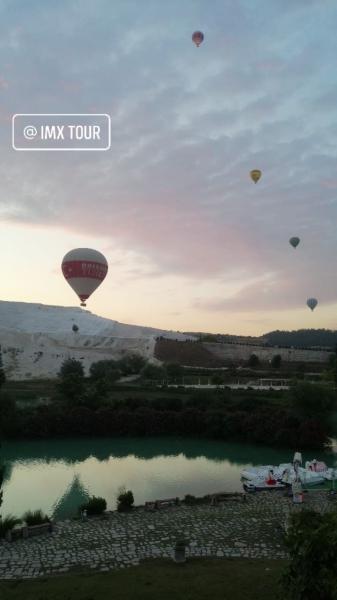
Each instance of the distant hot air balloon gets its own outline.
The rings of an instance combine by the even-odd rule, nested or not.
[[[106,276],[108,269],[108,264],[104,256],[99,252],[95,250],[86,248],[77,248],[67,253],[64,257],[62,263],[62,271],[65,278],[69,284],[81,300],[81,306],[86,306],[85,302],[103,281]]]
[[[318,303],[317,299],[313,298],[309,298],[307,301],[307,304],[309,308],[313,311],[317,305]]]
[[[261,177],[262,173],[260,170],[256,169],[250,171],[250,176],[254,183],[257,183]]]
[[[289,243],[295,248],[297,247],[300,242],[300,238],[296,237],[292,237],[289,239]]]
[[[198,48],[204,39],[204,34],[200,31],[195,31],[192,36],[192,40]]]

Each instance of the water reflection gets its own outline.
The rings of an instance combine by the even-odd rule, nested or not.
[[[63,519],[71,516],[75,516],[78,507],[79,507],[88,500],[89,494],[81,481],[80,476],[76,473],[71,483],[68,487],[65,492],[55,503],[52,510],[53,516],[56,519]]]
[[[45,441],[29,441],[5,443],[2,448],[3,459],[7,466],[4,485],[3,515],[10,513],[20,516],[27,510],[41,509],[57,518],[63,518],[76,513],[79,506],[92,494],[106,498],[109,509],[114,509],[119,488],[123,486],[133,491],[137,505],[153,499],[176,496],[182,497],[187,493],[199,495],[217,491],[241,491],[240,472],[244,465],[267,463],[277,464],[291,460],[295,449],[279,450],[260,446],[181,438],[158,438],[76,439]],[[337,466],[337,456],[336,452],[329,455],[306,452],[305,459],[315,458],[324,460],[331,466]]]

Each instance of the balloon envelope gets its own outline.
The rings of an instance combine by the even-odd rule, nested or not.
[[[296,237],[292,237],[289,239],[289,243],[295,248],[297,247],[300,242],[300,238]]]
[[[250,172],[251,179],[255,182],[253,183],[257,183],[261,177],[262,173],[260,170],[256,169],[252,170]]]
[[[200,31],[195,31],[192,35],[192,41],[196,44],[197,48],[203,42],[204,38],[204,34]]]
[[[65,278],[69,284],[81,300],[81,306],[86,306],[85,302],[98,287],[102,282],[106,276],[108,269],[108,264],[103,254],[95,250],[86,248],[77,248],[67,253],[64,257],[62,263],[62,271]]]
[[[309,308],[313,311],[315,307],[316,307],[318,303],[317,299],[313,298],[309,298],[307,301],[307,304]]]

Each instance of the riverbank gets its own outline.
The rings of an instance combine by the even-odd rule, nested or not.
[[[329,500],[326,492],[313,492],[305,495],[305,505],[293,505],[292,501],[279,492],[264,492],[256,495],[247,495],[246,502],[228,500],[216,506],[207,505],[171,507],[148,513],[142,506],[130,513],[109,512],[102,518],[92,518],[86,522],[66,520],[56,523],[53,533],[38,537],[9,543],[4,541],[0,542],[0,579],[12,580],[36,578],[71,572],[75,569],[104,572],[139,565],[141,560],[157,558],[168,559],[172,557],[175,541],[183,537],[189,541],[187,557],[266,559],[280,560],[288,558],[283,542],[283,529],[292,511],[306,507],[321,511],[334,510],[336,503]]]
[[[75,436],[120,437],[140,436],[153,437],[165,435],[174,436],[194,436],[205,439],[215,439],[232,442],[257,443],[277,447],[323,450],[329,442],[329,438],[332,433],[328,417],[329,411],[335,401],[334,393],[328,388],[315,386],[299,386],[293,389],[289,397],[282,392],[266,392],[250,390],[238,392],[229,390],[177,390],[170,388],[153,392],[144,390],[130,391],[121,399],[115,391],[103,395],[92,389],[89,385],[73,392],[81,396],[69,398],[62,395],[42,404],[25,405],[4,394],[0,398],[0,425],[4,439],[55,439]],[[308,402],[303,403],[303,399],[308,397]],[[319,409],[323,402],[325,409]]]

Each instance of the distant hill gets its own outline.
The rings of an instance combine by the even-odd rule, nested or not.
[[[270,345],[287,346],[291,346],[304,348],[315,347],[328,348],[334,350],[337,345],[337,331],[322,329],[299,329],[301,330],[287,331],[283,331],[277,330],[264,334],[263,339],[267,341]]]
[[[264,345],[285,347],[310,348],[323,348],[335,350],[337,346],[337,331],[325,329],[298,329],[300,330],[287,331],[277,330],[266,333],[259,337],[249,336],[241,336],[226,334],[218,334],[198,332],[192,334],[204,342],[216,342],[233,344]]]

